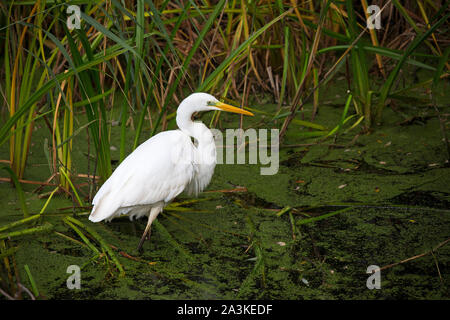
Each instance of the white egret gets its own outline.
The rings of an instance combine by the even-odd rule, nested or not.
[[[148,216],[147,224],[138,246],[140,252],[145,238],[150,238],[151,225],[163,208],[184,190],[190,195],[196,195],[208,185],[212,177],[216,162],[216,152],[213,134],[202,122],[192,122],[192,115],[196,112],[219,110],[249,115],[254,115],[245,110],[222,103],[211,95],[204,93],[194,93],[183,100],[177,110],[176,123],[180,129],[162,132],[152,137],[143,143],[125,158],[99,190],[93,200],[93,208],[88,220],[95,222],[104,220],[108,221],[123,214],[129,214],[130,219]]]

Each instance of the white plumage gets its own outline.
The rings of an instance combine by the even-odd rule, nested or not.
[[[94,207],[90,217],[90,221],[97,222],[105,219],[110,220],[122,214],[130,213],[130,219],[139,217],[149,212],[142,212],[138,206],[146,206],[161,202],[168,203],[185,189],[195,178],[195,164],[191,161],[183,161],[179,163],[174,163],[170,160],[172,151],[178,151],[181,158],[190,158],[195,151],[191,141],[188,136],[179,130],[172,130],[156,135],[142,144],[119,165],[112,176],[108,179],[95,196],[93,202]],[[152,154],[152,150],[158,150],[158,152]],[[171,140],[172,144],[166,142]]]
[[[177,124],[180,129],[162,132],[154,136],[135,149],[116,169],[111,176],[102,186],[93,199],[93,208],[88,220],[95,222],[104,220],[108,221],[123,214],[129,214],[130,219],[144,216],[149,216],[147,225],[138,247],[140,249],[153,221],[168,203],[185,190],[189,195],[196,195],[204,189],[210,182],[216,162],[216,150],[213,136],[210,130],[201,122],[193,122],[191,118],[193,113],[200,111],[220,110],[252,115],[250,112],[221,103],[211,95],[203,93],[194,93],[182,101],[177,111]]]

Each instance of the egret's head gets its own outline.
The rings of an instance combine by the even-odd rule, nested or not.
[[[219,101],[213,96],[209,94],[205,93],[193,93],[183,100],[180,105],[177,112],[179,113],[182,110],[187,113],[190,113],[206,111],[213,111],[217,110],[230,112],[253,116],[252,113],[243,109],[232,106]]]

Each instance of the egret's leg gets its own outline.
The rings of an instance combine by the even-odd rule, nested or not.
[[[158,207],[152,207],[149,215],[147,224],[143,234],[141,238],[137,249],[139,251],[137,252],[142,252],[142,247],[144,242],[146,238],[149,240],[150,240],[151,230],[151,225],[158,215],[162,210],[162,208]]]
[[[144,242],[146,238],[150,239],[151,229],[151,225],[152,221],[150,218],[150,214],[148,220],[147,225],[141,238],[137,248],[138,252],[142,252],[142,247]]]

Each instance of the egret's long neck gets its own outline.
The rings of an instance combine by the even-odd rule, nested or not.
[[[182,104],[179,107],[177,111],[176,122],[180,130],[187,134],[191,136],[193,136],[195,130],[194,129],[194,123],[191,118],[192,116],[192,111],[191,111]]]
[[[207,126],[200,122],[196,122],[192,121],[192,107],[188,104],[182,102],[177,110],[176,122],[180,130],[196,140],[194,144],[196,146],[195,161],[200,168],[205,166],[210,169],[214,167],[216,162],[216,148],[213,133]],[[206,170],[212,174],[213,170]],[[201,189],[205,186],[196,186]]]
[[[184,108],[181,104],[177,111],[176,121],[178,126],[181,131],[194,138],[198,141],[199,145],[204,145],[214,143],[213,135],[207,126],[200,122],[195,122],[191,120],[192,115],[192,111],[188,108]]]

